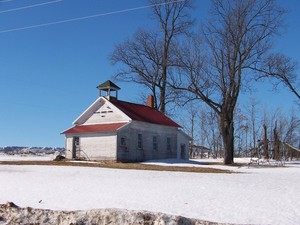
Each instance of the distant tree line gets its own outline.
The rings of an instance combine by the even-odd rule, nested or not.
[[[296,108],[287,114],[285,114],[280,107],[272,112],[270,112],[265,108],[256,100],[251,98],[245,107],[237,107],[234,113],[235,129],[234,135],[235,145],[234,157],[249,157],[280,160],[284,159],[286,160],[300,158],[300,153],[284,145],[286,143],[300,150],[300,118],[297,114]],[[190,156],[198,158],[207,157],[223,157],[224,151],[222,140],[219,130],[218,123],[218,119],[215,113],[209,108],[203,105],[195,111],[195,106],[191,104],[188,107],[187,113],[181,123],[185,126],[187,132],[193,139],[193,145],[198,146],[198,149],[191,149]],[[204,152],[200,151],[204,148]]]
[[[2,152],[8,154],[13,154],[11,155],[18,154],[52,154],[56,152],[64,152],[65,150],[65,148],[59,147],[33,147],[15,146],[6,146],[4,147],[0,147],[0,152]]]

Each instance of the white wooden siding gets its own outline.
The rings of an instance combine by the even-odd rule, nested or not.
[[[75,124],[80,125],[85,123],[93,114],[93,113],[105,104],[106,100],[101,97],[100,97],[86,110],[72,123]]]
[[[81,136],[80,138],[80,142],[81,150],[92,160],[100,160],[105,159],[112,160],[116,160],[116,142],[117,138],[116,134],[95,134],[91,135],[91,134],[88,136]]]
[[[99,97],[93,104],[76,119],[73,123],[77,125],[88,124],[96,124],[118,122],[129,122],[131,119],[105,98],[103,97]]]
[[[73,141],[73,137],[69,136],[67,136],[65,140],[65,144],[66,152],[65,150],[66,157],[67,159],[71,159],[72,157],[72,149]]]
[[[80,147],[80,155],[77,155],[77,157],[83,157],[92,160],[116,160],[116,155],[117,137],[115,133],[107,134],[97,133],[93,133],[95,134],[87,134],[73,135],[79,137]],[[66,143],[66,147],[67,153],[66,157],[69,159],[72,158],[73,137],[68,137]]]
[[[136,121],[132,121],[129,125],[119,131],[118,132],[118,159],[127,161],[142,161],[154,159],[176,158],[177,150],[177,127],[172,127],[159,125]],[[142,144],[143,148],[141,150],[138,146],[138,134],[142,134]],[[125,137],[127,140],[127,145],[125,149],[120,143],[121,137]],[[153,136],[157,136],[157,150],[153,150]],[[167,150],[167,138],[171,138],[171,150]]]
[[[105,103],[104,105],[103,105],[92,114],[90,118],[88,118],[84,124],[93,124],[112,123],[125,122],[129,122],[128,118],[118,110],[110,104]]]

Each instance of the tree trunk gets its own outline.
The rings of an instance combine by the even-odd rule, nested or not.
[[[233,117],[233,113],[226,113],[226,115],[222,115],[222,113],[219,118],[220,130],[222,136],[224,151],[224,165],[233,164],[234,160],[233,161],[234,153],[234,134]]]
[[[160,97],[160,113],[161,111],[164,115],[166,112],[165,106],[166,104],[166,93],[167,75],[168,60],[168,55],[170,39],[167,38],[167,31],[165,31],[164,44],[164,48],[162,62],[162,71],[161,80]]]
[[[263,145],[264,149],[263,147],[264,151],[264,159],[269,159],[268,144],[267,132],[267,128],[265,124],[263,125],[264,135]]]
[[[164,87],[160,89],[160,113],[161,111],[164,115],[166,112],[166,106],[165,108],[166,104],[166,98],[165,100],[166,92],[166,83],[162,86]]]
[[[279,160],[281,160],[280,149],[280,142],[278,133],[277,129],[277,125],[276,123],[274,130],[274,148],[273,146],[274,150],[274,159],[278,161]]]

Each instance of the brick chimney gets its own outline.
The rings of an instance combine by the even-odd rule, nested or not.
[[[153,95],[149,95],[147,99],[147,106],[148,106],[152,108],[154,108],[154,96]]]

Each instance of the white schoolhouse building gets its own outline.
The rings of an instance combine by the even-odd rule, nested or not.
[[[77,158],[91,160],[113,160],[126,162],[129,161],[143,161],[157,159],[167,159],[171,158],[184,159],[189,159],[189,145],[190,137],[183,132],[178,124],[159,111],[153,108],[153,96],[149,96],[147,100],[147,105],[133,103],[122,101],[118,99],[118,91],[120,88],[109,80],[97,87],[100,92],[100,97],[93,103],[73,122],[74,126],[61,133],[65,135],[66,158],[73,159]],[[101,91],[105,91],[105,95],[101,96]],[[116,95],[112,96],[113,92]]]

